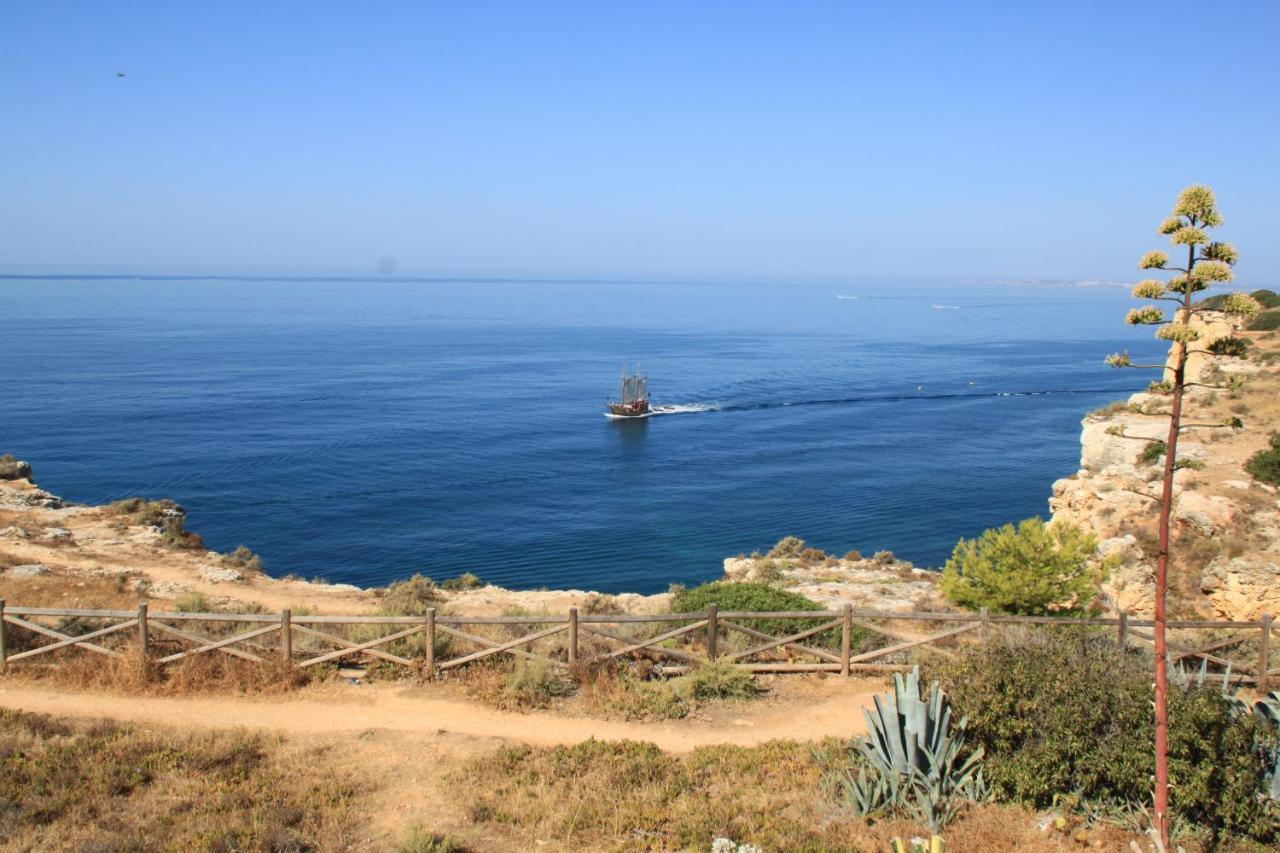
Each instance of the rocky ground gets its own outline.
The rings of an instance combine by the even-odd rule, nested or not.
[[[1198,387],[1188,389],[1183,423],[1206,425],[1182,432],[1177,457],[1197,465],[1175,472],[1171,577],[1172,606],[1176,615],[1251,620],[1266,612],[1280,612],[1280,504],[1274,487],[1254,481],[1243,467],[1250,456],[1267,446],[1270,434],[1280,429],[1280,346],[1275,332],[1249,332],[1253,344],[1246,358],[1194,355],[1189,364],[1189,380],[1211,386],[1227,386],[1234,378],[1244,381],[1238,389]],[[1151,613],[1157,544],[1155,536],[1163,458],[1144,460],[1145,438],[1166,438],[1169,419],[1151,414],[1168,410],[1168,395],[1139,393],[1084,418],[1080,470],[1054,484],[1050,506],[1054,519],[1079,524],[1098,536],[1103,552],[1120,560],[1103,589],[1109,608],[1145,615]],[[1212,315],[1201,325],[1204,345],[1233,331],[1222,315]],[[1230,418],[1239,418],[1243,427],[1221,427]]]
[[[181,507],[163,502],[136,508],[72,505],[34,484],[29,464],[11,459],[0,462],[0,597],[24,606],[131,607],[143,599],[167,607],[179,604],[189,609],[250,607],[276,611],[286,608],[322,613],[364,613],[378,611],[383,590],[265,575],[252,559],[206,550],[195,535],[184,531]],[[902,611],[936,606],[931,574],[884,555],[866,559],[839,559],[811,553],[801,559],[732,558],[724,562],[727,579],[762,579],[765,568],[772,572],[769,579],[821,603]],[[443,592],[441,607],[459,614],[562,613],[575,606],[589,612],[653,613],[669,610],[670,593],[606,595],[584,590],[513,590],[482,584],[473,588]]]

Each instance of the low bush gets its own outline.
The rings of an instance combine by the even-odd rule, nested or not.
[[[826,609],[822,605],[796,593],[776,588],[763,583],[717,581],[683,591],[673,598],[671,612],[703,612],[714,602],[721,611],[816,611]],[[766,633],[778,636],[794,634],[819,625],[819,620],[796,617],[752,620],[748,626]],[[855,626],[852,640],[856,645],[865,637],[865,632]],[[831,635],[820,635],[819,639],[825,642],[830,641]]]
[[[1250,331],[1273,331],[1280,328],[1280,310],[1272,309],[1262,312],[1250,321],[1246,328]]]
[[[943,594],[954,603],[973,610],[985,607],[994,612],[1027,615],[1067,614],[1087,612],[1095,606],[1100,582],[1105,578],[1107,567],[1094,559],[1097,553],[1096,538],[1067,523],[1045,524],[1039,517],[1022,521],[1016,528],[1011,524],[988,530],[975,540],[960,540],[946,564],[940,583]]]
[[[1232,337],[1225,337],[1215,340],[1208,348],[1209,352],[1218,355],[1232,357],[1245,357],[1248,352],[1249,344],[1243,339]]]
[[[1146,465],[1153,465],[1165,455],[1165,443],[1162,441],[1152,441],[1145,444],[1139,455],[1138,460],[1139,464]]]
[[[686,690],[693,699],[701,701],[710,700],[750,700],[759,697],[760,690],[753,675],[745,668],[718,660],[703,665],[673,682],[677,691]]]
[[[515,709],[548,708],[555,699],[569,695],[573,690],[573,684],[558,667],[539,660],[518,660],[512,667],[503,688],[504,706]]]
[[[201,535],[184,530],[185,512],[180,505],[169,499],[163,499],[151,501],[138,497],[133,497],[110,503],[106,509],[108,514],[129,517],[133,522],[155,528],[161,532],[163,542],[171,547],[196,550],[203,549],[204,543]]]
[[[986,777],[997,796],[1040,808],[1051,807],[1061,797],[1072,795],[1096,807],[1122,807],[1149,802],[1154,769],[1153,746],[1154,719],[1150,658],[1057,629],[1051,632],[1023,632],[1002,636],[966,653],[962,658],[935,671],[960,713],[966,715],[969,741],[984,748]],[[1276,838],[1276,824],[1267,811],[1263,785],[1276,735],[1251,715],[1242,717],[1217,687],[1197,687],[1193,684],[1170,689],[1169,755],[1172,811],[1185,825],[1199,826],[1212,833],[1247,837],[1266,842]]]
[[[192,591],[183,594],[173,601],[172,607],[174,611],[182,613],[206,613],[211,612],[215,609],[212,603],[205,594],[197,591]]]
[[[470,848],[450,836],[430,832],[420,826],[411,827],[404,840],[395,848],[397,853],[468,853]]]
[[[263,573],[264,569],[260,556],[244,545],[239,545],[234,551],[221,557],[223,564],[229,567],[238,569],[244,573],[259,574]]]
[[[580,610],[583,614],[592,615],[617,615],[625,612],[624,608],[620,605],[616,597],[607,594],[593,593],[587,595],[580,606]]]
[[[807,546],[803,539],[793,536],[785,536],[774,545],[773,547],[765,556],[772,558],[799,558],[807,548]]]
[[[1123,412],[1129,411],[1130,405],[1127,399],[1125,400],[1115,400],[1089,412],[1085,417],[1094,418],[1101,418],[1106,417]]]
[[[440,590],[451,591],[461,591],[482,588],[488,585],[472,572],[465,572],[455,577],[446,579],[440,582],[438,586]]]
[[[1271,434],[1270,447],[1255,454],[1246,462],[1245,468],[1252,477],[1261,482],[1274,485],[1280,485],[1280,432]]]
[[[395,582],[388,586],[381,598],[380,609],[384,615],[411,616],[424,616],[444,598],[431,579],[418,573],[407,579]]]

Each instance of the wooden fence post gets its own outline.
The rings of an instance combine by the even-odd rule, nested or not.
[[[1121,651],[1127,650],[1128,638],[1128,614],[1127,609],[1120,611],[1119,615],[1118,636],[1118,641]]]
[[[568,631],[569,635],[568,642],[568,664],[572,667],[578,663],[578,618],[579,612],[577,607],[570,607],[569,612]]]
[[[846,603],[843,609],[843,618],[841,632],[841,672],[842,676],[849,676],[851,669],[851,645],[852,623],[852,604]]]
[[[434,680],[436,676],[435,651],[436,635],[436,608],[429,608],[426,613],[426,633],[424,644],[426,675],[428,680]]]
[[[7,637],[4,619],[5,603],[4,599],[0,597],[0,671],[3,671],[7,666]]]
[[[980,622],[979,635],[982,642],[986,642],[989,635],[989,624],[990,626],[989,612],[987,606],[980,608]]]
[[[715,660],[717,656],[718,624],[718,605],[715,603],[711,603],[708,610],[707,631],[706,648],[707,646],[707,655],[709,660]]]
[[[1259,653],[1258,668],[1255,680],[1256,689],[1261,693],[1268,693],[1269,683],[1268,675],[1269,665],[1269,648],[1273,616],[1268,613],[1261,616],[1261,635],[1259,647]]]
[[[285,607],[281,614],[281,652],[282,658],[286,666],[291,665],[293,656],[291,620],[291,609]]]
[[[149,651],[148,604],[144,602],[139,604],[138,609],[138,629],[139,641],[144,659]]]
[[[148,605],[145,601],[138,605],[138,633],[140,649],[140,659],[142,668],[143,678],[149,681],[150,675],[149,642]]]

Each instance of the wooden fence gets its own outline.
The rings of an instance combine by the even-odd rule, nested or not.
[[[820,611],[753,612],[721,611],[713,604],[706,612],[661,614],[600,614],[571,609],[563,616],[459,616],[428,611],[422,616],[293,615],[288,609],[278,614],[153,612],[143,603],[135,610],[84,610],[8,606],[0,599],[0,668],[63,650],[76,650],[111,657],[140,653],[155,668],[212,652],[260,664],[272,659],[300,669],[354,658],[366,663],[390,664],[418,671],[428,678],[468,664],[504,655],[562,666],[622,659],[645,659],[662,673],[681,674],[712,660],[724,660],[761,673],[833,672],[843,673],[905,669],[907,652],[953,657],[958,645],[1013,626],[1037,625],[1072,629],[1128,647],[1151,646],[1153,622],[1122,615],[1106,618],[1027,617],[948,612],[902,613],[851,608]],[[1266,690],[1280,671],[1272,667],[1269,652],[1272,616],[1255,621],[1170,621],[1171,658]],[[781,635],[759,629],[760,622],[804,627]]]

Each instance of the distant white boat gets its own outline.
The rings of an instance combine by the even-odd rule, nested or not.
[[[835,298],[842,300],[853,300],[858,299],[861,297],[850,295],[845,295],[837,294]]]
[[[941,305],[935,304],[931,307],[936,310],[958,310],[961,306],[949,305]]]

